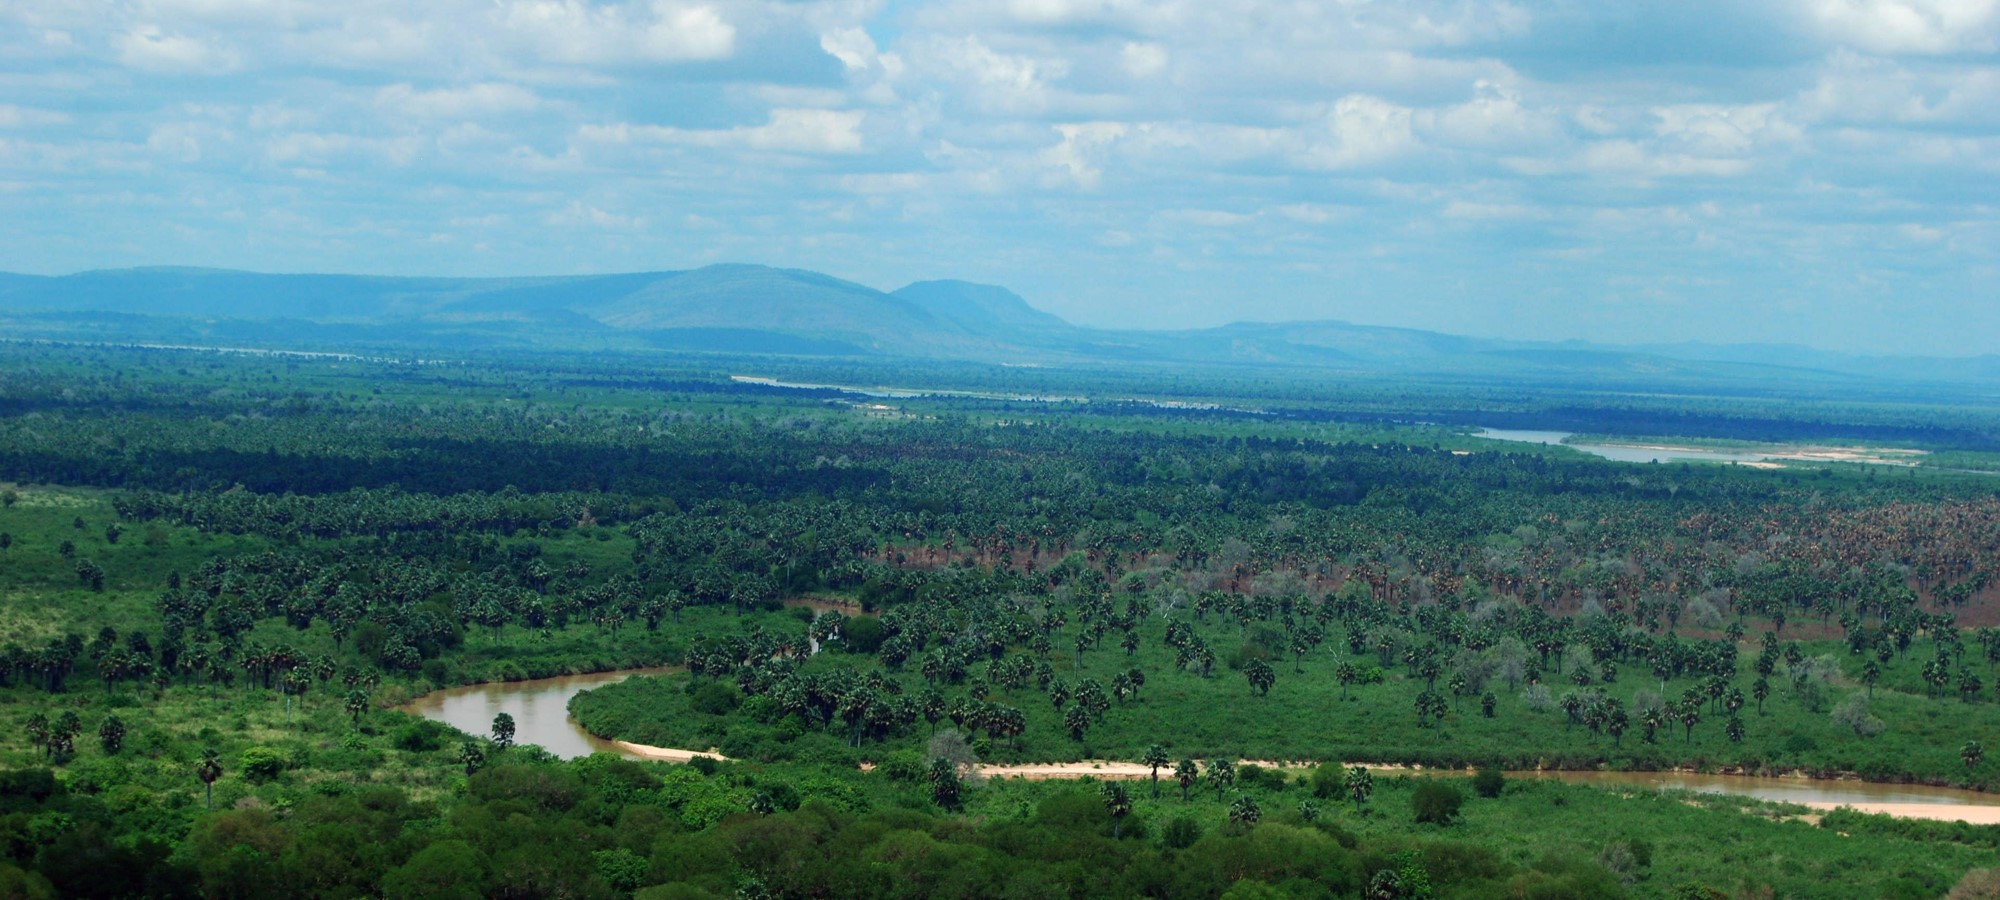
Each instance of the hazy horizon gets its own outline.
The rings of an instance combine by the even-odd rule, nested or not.
[[[1332,320],[1490,338],[1631,345],[1775,343],[1873,355],[1972,356],[2000,348],[2000,0],[1835,0],[1623,6],[1571,2],[1215,3],[1037,0],[781,3],[750,0],[446,0],[417,7],[375,0],[330,7],[291,0],[22,1],[1,6],[0,270],[39,274],[158,265],[377,275],[487,277],[690,269],[726,260],[816,271],[886,290],[937,277],[1000,285],[1079,326],[1162,330],[1258,321]]]

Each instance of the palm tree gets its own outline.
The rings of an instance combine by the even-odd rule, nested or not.
[[[1267,696],[1269,691],[1275,682],[1275,672],[1269,664],[1262,660],[1253,658],[1245,664],[1244,669],[1245,675],[1251,686],[1261,696]]]
[[[1358,765],[1349,768],[1344,780],[1344,786],[1359,811],[1372,795],[1373,783],[1372,774],[1364,767]]]
[[[475,740],[462,742],[458,755],[458,761],[463,765],[465,773],[468,777],[472,775],[486,763],[486,755],[484,747]]]
[[[1171,764],[1171,760],[1163,746],[1156,743],[1149,746],[1141,760],[1142,764],[1149,766],[1151,770],[1152,792],[1154,800],[1158,798],[1159,794],[1158,774],[1160,769]]]
[[[102,746],[106,754],[115,755],[120,752],[126,733],[126,727],[116,715],[112,714],[107,716],[98,729],[98,735]]]
[[[1254,799],[1246,794],[1240,794],[1230,805],[1228,815],[1230,823],[1246,828],[1255,826],[1261,818],[1261,809]]]
[[[31,715],[24,726],[24,730],[32,746],[42,750],[46,758],[50,749],[50,720],[45,713],[38,712]]]
[[[351,716],[354,729],[358,730],[360,716],[368,710],[370,703],[370,699],[367,693],[357,688],[349,691],[345,697],[345,707]]]
[[[213,748],[208,748],[203,751],[201,760],[197,765],[195,774],[205,784],[205,800],[207,808],[212,809],[212,791],[213,783],[223,775],[223,768],[220,762],[219,751]]]
[[[493,742],[503,751],[509,748],[514,741],[516,733],[516,724],[511,714],[503,711],[497,714],[493,721],[491,728]]]
[[[1132,812],[1133,805],[1123,782],[1107,781],[1101,785],[1100,792],[1114,823],[1114,840],[1122,837],[1122,820]]]
[[[928,772],[928,778],[932,791],[934,800],[941,808],[950,809],[957,807],[962,789],[956,766],[950,759],[940,756],[931,761]]]
[[[1064,713],[1064,722],[1073,740],[1082,743],[1092,720],[1089,712],[1082,704],[1070,706]]]
[[[1184,803],[1189,799],[1189,792],[1198,779],[1199,775],[1199,765],[1196,760],[1189,758],[1184,758],[1175,765],[1174,776],[1182,791]]]
[[[1348,699],[1348,687],[1359,679],[1358,671],[1351,661],[1343,661],[1337,666],[1335,674],[1341,688],[1341,699],[1344,701]]]
[[[1227,759],[1214,759],[1209,764],[1208,779],[1216,787],[1218,802],[1222,801],[1225,790],[1235,781],[1235,767],[1233,762]]]

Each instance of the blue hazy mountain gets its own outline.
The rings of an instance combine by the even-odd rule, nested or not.
[[[1303,367],[1358,373],[1534,374],[1629,383],[1657,379],[1844,381],[1854,379],[1980,383],[2000,382],[2000,358],[1889,358],[1841,354],[1788,345],[1667,344],[1635,346],[1509,341],[1328,321],[1238,324],[1179,332],[1078,328],[1002,287],[950,280],[920,281],[890,293],[816,272],[734,263],[689,270],[586,276],[483,278],[258,273],[204,268],[164,267],[93,271],[63,276],[0,275],[0,324],[9,337],[133,342],[263,344],[332,349],[661,349],[806,356],[902,358],[1048,364],[1184,364]]]

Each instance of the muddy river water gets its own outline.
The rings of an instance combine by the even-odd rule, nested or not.
[[[1509,773],[1510,777],[1551,779],[1616,789],[1673,789],[1730,794],[1828,809],[1843,805],[1901,816],[2000,824],[2000,795],[1932,787],[1781,777],[1711,775],[1671,772],[1526,772]],[[568,714],[568,701],[580,692],[638,675],[672,673],[678,668],[655,668],[467,686],[428,693],[401,709],[437,721],[474,735],[487,735],[497,713],[508,712],[516,722],[516,744],[536,744],[563,759],[605,751],[636,759],[658,758],[586,733]],[[1135,777],[1143,768],[1128,772],[1113,762],[1082,773],[1106,777]],[[1016,767],[1021,770],[994,774],[1028,774],[1036,767]]]

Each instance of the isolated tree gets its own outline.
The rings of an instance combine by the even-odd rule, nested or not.
[[[345,696],[345,709],[351,716],[353,729],[358,730],[360,717],[369,710],[370,702],[369,695],[364,691],[357,688],[349,691]]]
[[[957,808],[962,791],[962,786],[956,764],[950,759],[943,756],[933,758],[928,768],[927,779],[931,789],[934,802],[942,808],[949,810]]]
[[[65,710],[50,727],[54,755],[58,761],[65,760],[75,753],[75,740],[82,731],[82,724],[80,718],[74,710]]]
[[[42,751],[44,758],[48,756],[50,749],[51,722],[45,713],[38,712],[31,714],[24,725],[24,731],[31,745]]]
[[[1079,704],[1069,707],[1064,713],[1064,723],[1074,741],[1080,743],[1084,741],[1087,732],[1092,722],[1090,712],[1083,705]]]
[[[1171,764],[1170,758],[1162,745],[1156,743],[1149,746],[1142,758],[1141,763],[1150,767],[1151,771],[1152,791],[1153,798],[1157,799],[1159,795],[1159,770]]]
[[[485,765],[487,759],[484,745],[474,740],[469,740],[461,743],[457,755],[457,759],[464,769],[465,774],[469,777]]]
[[[205,801],[207,808],[213,809],[212,792],[213,785],[223,774],[219,751],[213,747],[204,749],[201,761],[197,764],[195,774],[205,784]]]
[[[1983,747],[1979,741],[1973,740],[1964,743],[1959,752],[1961,759],[1968,769],[1978,766],[1983,758]]]
[[[1364,767],[1357,765],[1349,768],[1344,780],[1346,790],[1358,811],[1368,802],[1373,790],[1373,775]]]
[[[1105,781],[1100,788],[1100,793],[1114,824],[1114,839],[1122,838],[1122,820],[1133,812],[1133,804],[1124,783],[1116,781]]]
[[[1276,681],[1275,671],[1269,664],[1262,660],[1253,658],[1243,665],[1246,678],[1253,689],[1260,696],[1266,696]]]
[[[1348,699],[1348,688],[1358,680],[1359,672],[1352,662],[1343,661],[1336,668],[1335,675],[1341,687],[1341,699],[1344,701]]]
[[[492,739],[496,746],[504,751],[512,745],[515,739],[516,731],[516,724],[514,718],[508,713],[503,711],[497,714],[492,722],[491,731]]]
[[[1227,759],[1214,759],[1209,764],[1208,779],[1216,789],[1218,802],[1222,801],[1226,789],[1233,784],[1236,776],[1236,768],[1233,762]]]
[[[1199,764],[1196,760],[1189,758],[1184,758],[1175,765],[1174,776],[1182,791],[1184,803],[1189,799],[1189,792],[1199,777]]]
[[[98,737],[105,753],[109,755],[115,755],[119,753],[127,733],[125,725],[116,714],[107,716],[98,729]]]
[[[1261,819],[1262,813],[1261,808],[1253,798],[1246,794],[1239,794],[1235,800],[1231,802],[1228,814],[1229,821],[1235,825],[1246,828],[1255,826]]]

